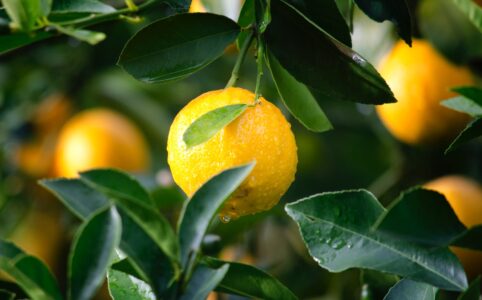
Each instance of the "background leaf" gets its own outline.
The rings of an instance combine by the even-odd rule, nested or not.
[[[116,11],[113,7],[102,2],[95,0],[57,0],[53,2],[52,13],[110,13]]]
[[[247,109],[248,105],[246,104],[234,104],[221,107],[208,112],[204,114],[194,121],[186,130],[183,135],[183,140],[186,144],[188,148],[204,143],[242,114]]]
[[[7,53],[14,50],[33,43],[39,41],[46,39],[53,36],[55,32],[38,31],[30,34],[22,32],[15,33],[7,35],[0,35],[0,55]]]
[[[34,27],[36,22],[43,14],[40,0],[2,0],[2,3],[11,19],[17,27],[24,31],[31,31]]]
[[[473,280],[468,289],[461,294],[458,298],[458,300],[479,300],[480,298],[480,286],[481,280],[479,275],[475,280]]]
[[[482,117],[479,117],[472,120],[459,134],[452,142],[449,146],[445,151],[446,154],[452,151],[457,148],[461,145],[471,140],[481,136],[482,134]]]
[[[478,4],[471,0],[453,0],[458,7],[469,19],[475,26],[477,28],[482,32],[482,9]]]
[[[60,32],[76,39],[90,44],[91,45],[95,45],[102,41],[106,38],[105,34],[101,32],[92,31],[83,29],[72,28],[59,26],[55,26],[56,29]]]
[[[201,299],[206,299],[208,295],[219,283],[223,279],[227,272],[229,268],[229,264],[225,264],[218,267],[220,268],[210,268],[204,265],[198,264],[191,277],[187,286],[186,290],[180,298],[180,300]]]
[[[437,289],[434,287],[425,283],[413,281],[407,279],[403,279],[390,289],[388,293],[384,298],[384,300],[410,300],[414,299],[421,300],[436,300],[436,295]]]
[[[115,208],[110,208],[101,210],[88,219],[79,229],[73,244],[69,259],[69,275],[70,279],[69,292],[69,299],[78,300],[84,299],[87,300],[92,298],[102,283],[115,252],[115,248],[119,245],[121,234],[121,220]]]
[[[130,39],[121,53],[118,64],[136,79],[149,83],[162,82],[184,78],[201,69],[222,55],[225,48],[235,40],[240,30],[238,25],[227,17],[206,13],[198,13],[196,14],[179,14],[159,20],[143,28]]]

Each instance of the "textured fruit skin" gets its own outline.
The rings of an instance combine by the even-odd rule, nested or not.
[[[414,40],[411,48],[401,41],[397,43],[388,55],[382,62],[379,68],[381,74],[387,82],[398,101],[397,103],[380,105],[376,109],[381,120],[387,128],[397,139],[408,144],[417,145],[426,145],[444,143],[453,138],[464,126],[469,120],[469,116],[443,107],[439,102],[457,95],[449,90],[454,87],[474,84],[474,80],[468,69],[454,65],[441,56],[428,42],[421,40]]]
[[[148,147],[144,138],[140,130],[132,123],[128,119],[117,113],[107,109],[92,109],[78,114],[68,121],[62,129],[60,133],[55,155],[55,175],[65,177],[76,177],[79,172],[94,168],[108,167],[117,168],[132,172],[141,172],[146,170],[149,165],[149,156]]]
[[[482,223],[482,187],[476,182],[471,179],[460,176],[452,175],[439,178],[428,183],[423,187],[434,190],[444,195],[459,219],[463,224],[469,228]],[[451,247],[462,263],[469,277],[474,277],[482,273],[482,252],[455,247]]]
[[[250,104],[254,103],[254,94],[244,89],[238,88],[228,88],[223,90],[212,91],[201,95],[186,105],[175,118],[170,129],[167,146],[168,156],[168,162],[175,182],[190,196],[203,184],[213,176],[228,168],[256,161],[253,171],[225,204],[220,213],[221,216],[227,216],[232,219],[245,215],[252,214],[272,208],[286,191],[294,179],[297,163],[297,150],[295,140],[289,124],[278,108],[261,97],[260,103],[253,107],[248,107],[244,113],[206,142],[188,149],[183,140],[182,136],[189,125],[202,115],[210,111],[223,106],[243,103]]]

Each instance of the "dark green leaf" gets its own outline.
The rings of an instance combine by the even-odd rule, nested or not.
[[[337,41],[310,23],[301,15],[283,1],[273,1],[271,7],[272,21],[265,34],[268,48],[284,68],[299,81],[305,84],[316,92],[322,97],[330,99],[354,101],[363,103],[378,104],[396,101],[387,84],[374,68],[358,54],[342,43]]]
[[[5,300],[14,300],[16,295],[13,293],[7,290],[0,289],[0,299]]]
[[[71,212],[83,220],[88,218],[96,211],[109,205],[109,200],[102,194],[94,190],[78,179],[54,179],[50,180],[43,180],[39,181],[40,184],[55,195]]]
[[[214,216],[224,203],[251,172],[255,163],[245,165],[226,170],[215,176],[202,186],[192,197],[185,207],[179,223],[179,235],[181,251],[181,261],[183,268],[187,265],[190,259],[194,259],[200,248],[203,239],[210,223]]]
[[[474,280],[473,280],[468,289],[464,292],[458,297],[458,300],[479,300],[480,298],[480,291],[481,277],[479,276]]]
[[[154,206],[154,204],[148,193],[138,181],[126,173],[119,170],[111,169],[96,169],[80,173],[81,180],[83,181],[97,190],[111,197],[127,199],[137,203],[150,206]]]
[[[468,230],[458,237],[452,241],[452,245],[464,248],[468,248],[469,249],[482,251],[482,225],[478,225],[468,229]]]
[[[156,299],[149,286],[144,282],[140,280],[126,274],[120,271],[110,269],[108,273],[108,286],[110,294],[113,300],[154,300]]]
[[[20,287],[28,294],[30,298],[37,300],[58,300],[62,299],[57,283],[45,264],[35,257],[28,255],[11,243],[0,240],[0,268],[13,278]]]
[[[243,5],[238,19],[238,23],[241,28],[244,28],[254,24],[255,20],[255,9],[254,0],[245,0]],[[241,33],[239,34],[236,42],[239,49],[241,48],[249,34],[249,31],[245,30],[247,31],[241,31]]]
[[[189,281],[186,290],[180,298],[180,300],[202,299],[206,299],[209,293],[219,284],[226,274],[229,268],[229,264],[225,264],[218,267],[220,268],[211,268],[201,264],[199,264],[194,271],[192,276]]]
[[[43,40],[53,36],[54,34],[53,32],[40,31],[29,34],[21,32],[7,35],[0,35],[0,55],[14,50],[30,44],[35,42]]]
[[[229,105],[215,109],[204,114],[194,121],[186,130],[183,135],[183,140],[188,148],[204,143],[242,114],[248,106],[247,104],[232,104],[234,105]]]
[[[142,81],[151,83],[162,82],[184,78],[201,69],[222,55],[225,48],[234,41],[239,33],[239,26],[229,18],[208,13],[191,14],[180,14],[168,17],[155,22],[143,28],[129,40],[122,52],[118,64],[134,77]]]
[[[93,297],[102,283],[107,271],[107,269],[115,253],[115,248],[119,245],[121,234],[121,221],[116,209],[112,207],[110,208],[101,210],[88,219],[80,228],[74,240],[69,259],[69,276],[70,280],[69,291],[69,299],[89,300]]]
[[[222,261],[208,257],[203,258],[203,262],[212,267],[218,267],[225,264],[230,265],[227,273],[216,289],[216,290],[220,292],[238,295],[244,297],[271,300],[292,300],[297,298],[290,290],[275,278],[268,274],[252,266],[239,263]]]
[[[458,9],[453,0],[422,0],[418,6],[418,18],[417,18],[422,35],[430,41],[436,48],[439,51],[451,60],[457,63],[465,63],[475,58],[482,56],[482,33],[470,21],[465,14]]]
[[[474,86],[465,86],[461,87],[457,87],[452,89],[452,90],[461,95],[465,97],[475,101],[477,103],[482,106],[482,89],[478,87]]]
[[[373,230],[374,224],[386,211],[371,193],[363,190],[319,194],[287,205],[286,209],[289,215],[298,223],[304,240],[312,257],[323,267],[332,272],[340,272],[350,268],[363,268],[392,273],[415,280],[419,280],[447,290],[464,290],[467,286],[467,280],[463,269],[456,257],[445,247],[439,247],[427,246],[391,237]]]
[[[362,285],[362,295],[367,297],[362,297],[362,300],[381,299],[387,294],[388,290],[400,280],[398,276],[386,273],[370,270],[361,270],[361,275],[360,277]]]
[[[460,10],[465,14],[478,30],[482,32],[482,9],[477,3],[472,0],[453,0]]]
[[[23,31],[29,31],[33,30],[37,20],[42,16],[42,11],[41,2],[38,0],[2,0],[2,3],[6,10],[9,16],[13,22],[15,27],[17,27]]]
[[[112,263],[111,269],[116,270],[135,277],[135,278],[142,279],[142,275],[138,273],[138,271],[129,259],[123,259],[119,261],[113,264]]]
[[[354,0],[337,0],[335,1],[340,11],[340,12],[348,25],[350,32],[354,33],[353,32],[353,23],[354,11],[355,7]]]
[[[315,0],[284,0],[300,13],[306,18],[341,42],[348,46],[351,46],[351,38],[349,29],[334,0],[327,0],[323,1]]]
[[[103,3],[97,0],[55,0],[52,9],[52,13],[110,13],[116,11],[113,7]]]
[[[407,4],[405,0],[392,0],[388,1],[382,0],[355,0],[355,2],[366,15],[378,22],[382,22],[386,20],[392,21],[397,27],[399,34],[409,46],[411,44],[412,26],[410,12]]]
[[[452,151],[457,148],[461,145],[471,140],[481,136],[482,134],[482,117],[478,117],[470,122],[460,133],[449,146],[445,151],[446,154]]]
[[[414,299],[421,300],[436,300],[436,295],[437,289],[434,287],[425,283],[413,281],[407,279],[403,279],[391,288],[388,293],[384,298],[384,300],[410,300]]]
[[[443,195],[437,192],[418,188],[416,188],[402,193],[400,197],[391,204],[375,225],[379,231],[390,234],[399,238],[409,241],[436,246],[445,246],[449,245],[451,241],[466,231],[465,226],[460,222],[449,204]]]
[[[330,130],[333,128],[330,122],[307,87],[303,84],[299,82],[284,69],[270,52],[268,52],[269,67],[275,84],[283,102],[293,116],[308,129],[317,132],[322,132]]]
[[[60,32],[76,39],[90,44],[91,45],[95,45],[102,41],[106,38],[105,34],[101,32],[92,31],[83,29],[72,28],[59,26],[55,26],[56,29]]]

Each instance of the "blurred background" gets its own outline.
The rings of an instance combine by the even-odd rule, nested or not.
[[[185,197],[172,181],[166,161],[166,141],[170,123],[176,114],[187,102],[206,91],[224,88],[238,54],[235,46],[229,47],[223,57],[193,76],[181,81],[162,85],[148,85],[136,81],[115,65],[122,47],[129,37],[149,21],[166,15],[169,11],[149,11],[140,23],[114,22],[99,25],[94,29],[107,33],[107,40],[94,47],[66,37],[55,38],[14,51],[0,57],[0,236],[12,240],[28,252],[38,256],[48,264],[61,281],[65,278],[67,251],[77,225],[76,219],[51,195],[37,184],[37,179],[61,176],[72,176],[76,167],[80,165],[117,167],[134,173],[152,193],[161,210],[174,222]],[[448,155],[442,154],[445,146],[415,147],[402,144],[392,137],[378,119],[372,106],[339,101],[321,102],[335,129],[323,134],[311,133],[286,113],[296,137],[299,160],[297,178],[278,206],[268,212],[240,219],[226,224],[216,223],[205,245],[205,251],[228,260],[236,260],[256,265],[277,277],[303,299],[359,299],[362,292],[359,271],[349,271],[338,274],[330,274],[321,268],[309,257],[294,223],[289,220],[283,210],[284,204],[316,193],[345,189],[368,188],[386,205],[403,190],[447,174],[462,174],[480,182],[482,178],[482,144],[477,140]],[[482,71],[482,40],[480,34],[450,0],[409,0],[415,21],[415,36],[427,39],[448,59],[454,63],[467,65],[476,75]],[[354,49],[376,66],[398,37],[390,22],[376,23],[355,9],[353,39]],[[223,14],[236,20],[242,3],[235,0],[205,0],[198,9]],[[243,65],[239,86],[254,90],[256,67],[252,54]],[[262,95],[285,110],[270,78],[267,74],[263,78]],[[90,158],[88,162],[78,161],[83,154]],[[122,1],[105,1],[113,5],[122,5]]]

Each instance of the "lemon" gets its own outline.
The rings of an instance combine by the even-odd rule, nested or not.
[[[381,74],[385,79],[399,102],[377,106],[376,110],[381,120],[387,128],[397,139],[408,144],[417,145],[428,145],[446,142],[454,137],[464,126],[469,120],[469,116],[443,107],[439,102],[457,95],[449,90],[454,87],[474,84],[473,79],[468,69],[454,65],[441,56],[427,41],[414,39],[412,49],[400,40],[382,62],[379,69]]]
[[[192,0],[189,10],[190,13],[203,13],[207,11],[201,0]]]
[[[141,172],[146,170],[149,165],[149,154],[147,144],[140,130],[131,122],[120,114],[110,110],[98,108],[83,112],[75,116],[65,124],[60,133],[55,154],[55,174],[58,176],[69,177],[73,177],[77,176],[78,172],[94,168],[108,167],[117,168],[132,172]]]
[[[471,179],[460,176],[453,175],[442,177],[434,180],[424,185],[426,188],[434,190],[444,195],[459,219],[466,227],[471,227],[482,223],[482,187],[476,182]],[[482,252],[455,247],[451,247],[454,252],[458,257],[463,265],[469,277],[474,277],[482,273]]]
[[[175,118],[170,129],[167,146],[168,156],[168,162],[175,182],[190,196],[200,187],[213,176],[228,168],[256,161],[253,171],[225,204],[220,213],[223,219],[228,220],[270,209],[277,203],[293,181],[296,172],[297,158],[297,149],[294,137],[290,125],[278,108],[261,97],[259,104],[248,108],[242,115],[225,127],[209,140],[204,143],[188,149],[183,140],[183,135],[186,129],[198,118],[209,111],[228,105],[245,103],[254,104],[254,94],[247,90],[239,88],[228,88],[221,90],[212,91],[201,95],[186,105]]]

